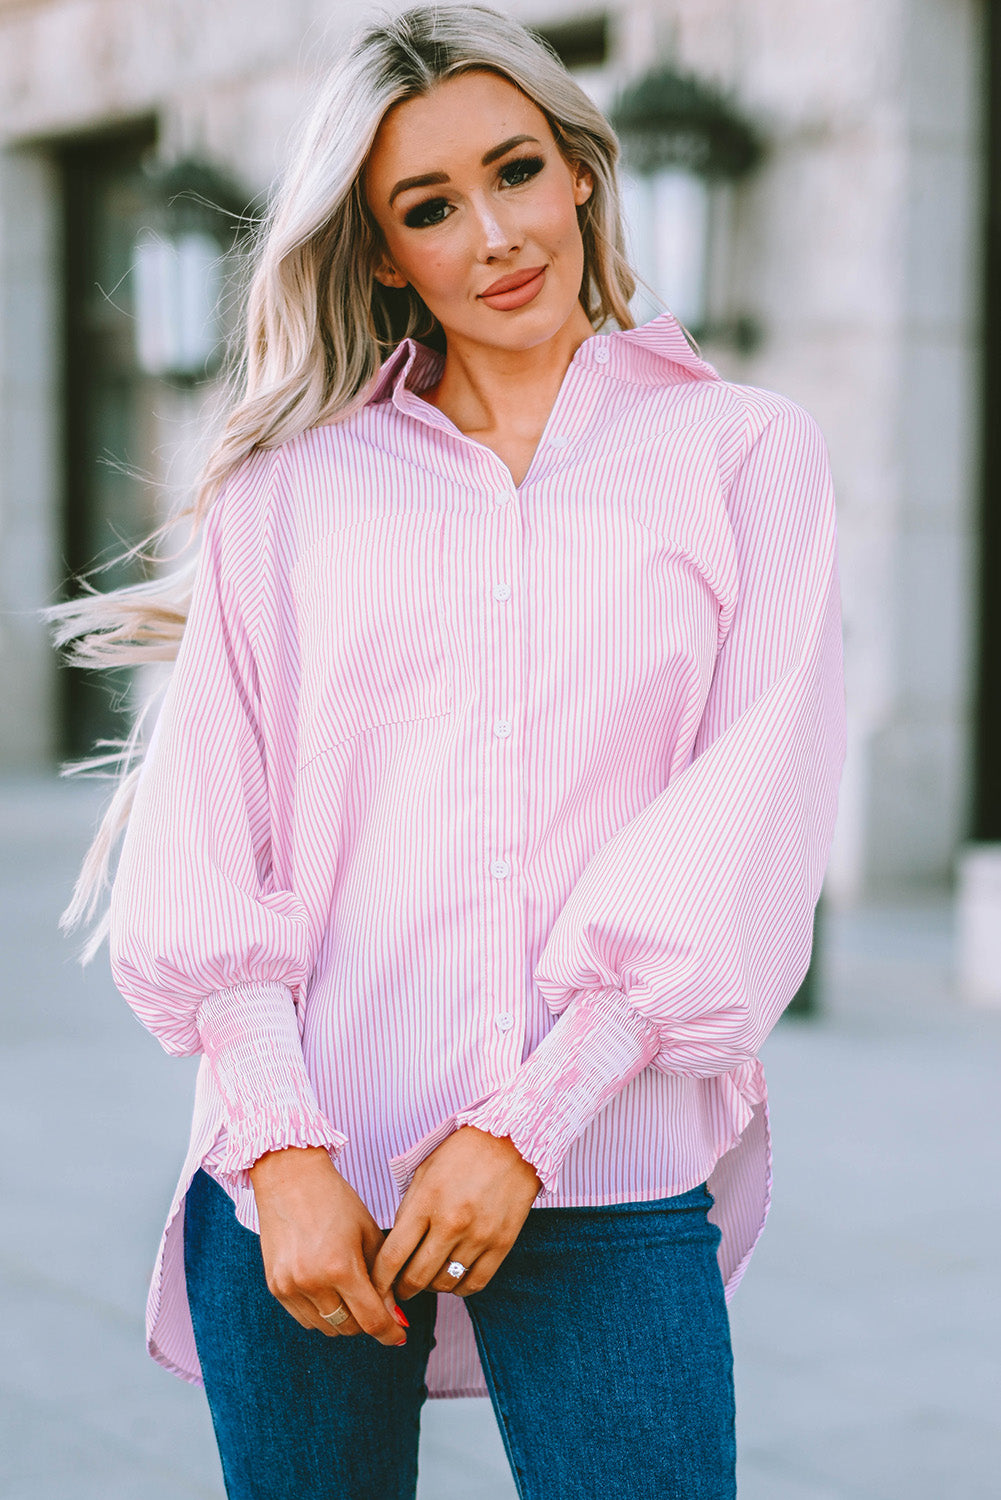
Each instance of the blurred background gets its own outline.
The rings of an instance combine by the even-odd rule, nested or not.
[[[743,1500],[915,1500],[998,1495],[998,1066],[1001,1056],[1001,588],[1001,25],[989,0],[519,0],[504,7],[544,35],[618,127],[623,143],[633,262],[725,377],[787,393],[815,414],[828,440],[838,493],[850,740],[836,838],[819,914],[815,961],[791,1016],[767,1043],[778,1171],[773,1219],[734,1305]],[[141,686],[123,674],[110,685],[59,667],[37,610],[73,591],[72,575],[111,559],[162,521],[197,471],[244,242],[241,224],[263,206],[310,90],[366,7],[339,0],[0,0],[0,922],[3,932],[0,1289],[13,1352],[1,1373],[0,1494],[10,1500],[222,1496],[203,1398],[148,1363],[141,1344],[143,1289],[185,1140],[192,1072],[163,1058],[114,993],[102,958],[84,974],[55,926],[105,794],[100,785],[59,781],[59,764],[122,730]],[[513,1496],[488,1402],[436,1402],[426,1417],[421,1500]],[[93,579],[102,588],[141,575],[118,563]],[[642,322],[659,307],[641,290],[633,311]]]

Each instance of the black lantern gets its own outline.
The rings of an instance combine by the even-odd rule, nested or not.
[[[248,228],[247,198],[230,178],[208,163],[186,157],[168,165],[154,161],[144,169],[148,202],[144,223],[133,246],[132,266],[135,289],[137,362],[145,373],[178,385],[191,386],[211,378],[219,368],[224,352],[223,293],[230,266],[229,258]]]
[[[712,292],[727,280],[725,260],[731,238],[732,184],[756,165],[763,154],[759,137],[722,93],[704,80],[664,66],[653,69],[623,91],[612,110],[612,121],[623,144],[625,209],[636,269],[696,337],[729,337],[747,347],[755,336],[748,320],[721,315]]]

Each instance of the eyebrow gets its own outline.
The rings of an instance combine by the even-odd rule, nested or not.
[[[390,206],[398,194],[410,188],[446,184],[450,179],[446,173],[436,172],[402,179],[396,183],[389,196]],[[512,137],[501,144],[490,149],[481,159],[481,165],[487,166],[518,145],[528,142],[541,145],[537,138],[525,134]]]

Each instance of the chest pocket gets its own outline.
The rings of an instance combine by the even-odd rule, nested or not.
[[[444,618],[443,517],[393,514],[364,521],[326,535],[310,549],[294,569],[292,580],[300,633],[299,767],[326,749],[382,727],[441,716],[451,711],[455,683]]]

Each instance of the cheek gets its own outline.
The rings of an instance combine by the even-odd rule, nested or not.
[[[537,232],[545,237],[549,244],[565,253],[579,250],[582,254],[582,242],[575,203],[564,192],[549,194],[539,205],[539,214],[537,220]]]
[[[431,298],[445,299],[456,290],[457,283],[468,264],[468,256],[458,243],[440,240],[436,245],[429,245],[422,253],[411,253],[408,260],[409,268],[405,273],[416,289]]]

